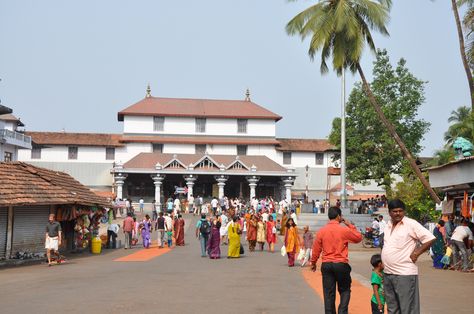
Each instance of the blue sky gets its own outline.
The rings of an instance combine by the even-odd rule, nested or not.
[[[284,137],[324,138],[329,135],[332,119],[340,113],[340,81],[333,72],[322,76],[319,71],[319,58],[312,63],[307,54],[308,43],[286,35],[284,27],[291,18],[315,1],[255,0],[192,0],[154,1],[90,0],[74,1],[56,0],[30,1],[22,0],[8,1],[0,0],[0,98],[3,104],[12,108],[27,126],[27,130],[86,132],[121,132],[122,125],[117,120],[117,112],[144,97],[147,83],[151,84],[153,96],[197,98],[244,99],[245,88],[250,88],[253,101],[283,116],[277,125],[277,136]],[[420,110],[420,116],[433,124],[424,142],[424,155],[429,155],[443,145],[442,136],[448,126],[447,119],[451,111],[462,105],[469,105],[469,93],[459,54],[454,20],[449,1],[409,0],[395,0],[389,26],[390,38],[376,36],[377,46],[388,50],[393,63],[403,56],[410,70],[419,78],[429,82],[426,88],[426,102]],[[368,77],[371,73],[373,55],[367,50],[361,63]],[[347,92],[358,77],[349,76]]]

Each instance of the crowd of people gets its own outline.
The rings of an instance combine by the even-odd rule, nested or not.
[[[473,261],[471,258],[472,250],[474,246],[474,224],[466,218],[460,217],[457,218],[453,215],[449,215],[447,221],[439,220],[434,229],[433,234],[436,239],[431,248],[431,254],[433,261],[433,267],[440,269],[444,269],[459,270],[463,272],[474,272]]]
[[[247,241],[250,253],[256,250],[274,252],[278,234],[284,242],[280,253],[287,256],[289,268],[295,266],[297,259],[303,267],[310,263],[312,271],[316,271],[317,262],[321,259],[321,268],[325,313],[336,313],[336,288],[341,297],[337,313],[347,313],[350,300],[351,278],[351,269],[348,258],[348,244],[362,242],[362,235],[353,224],[345,219],[342,215],[340,207],[334,206],[326,209],[330,222],[316,233],[311,232],[308,227],[299,228],[294,207],[285,202],[275,202],[270,197],[259,200],[254,198],[247,202],[238,199],[214,198],[208,202],[203,202],[199,196],[183,208],[181,204],[172,199],[167,201],[166,212],[156,210],[156,219],[146,215],[142,222],[136,222],[129,211],[122,228],[126,235],[126,249],[141,235],[144,248],[149,248],[152,230],[157,232],[159,246],[163,247],[166,241],[170,247],[174,238],[177,245],[184,245],[184,220],[181,215],[182,211],[201,216],[196,225],[195,234],[200,243],[201,256],[216,259],[221,258],[223,246],[227,249],[227,258],[238,258],[245,252],[241,241]],[[473,236],[472,223],[465,219],[457,220],[451,215],[447,222],[439,221],[433,233],[416,221],[405,216],[405,204],[400,200],[387,201],[390,218],[387,223],[381,214],[373,220],[372,229],[377,230],[379,234],[381,253],[373,255],[369,262],[373,268],[371,279],[373,294],[371,302],[372,313],[383,313],[387,306],[389,313],[419,313],[420,309],[417,259],[420,255],[429,250],[433,258],[433,265],[438,268],[448,268],[469,271],[473,269],[469,257],[474,240]]]

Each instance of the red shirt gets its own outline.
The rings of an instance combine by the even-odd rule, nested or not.
[[[316,263],[321,253],[322,253],[322,262],[348,263],[348,243],[360,243],[363,237],[353,224],[347,227],[342,225],[336,220],[331,220],[321,229],[317,232],[315,242],[314,240],[312,251],[312,257],[311,262]]]
[[[134,223],[133,218],[128,216],[128,217],[124,219],[123,224],[123,228],[124,232],[132,232],[132,231],[134,228]]]

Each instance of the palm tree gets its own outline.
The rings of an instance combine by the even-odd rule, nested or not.
[[[448,122],[452,123],[449,127],[447,132],[445,132],[445,136],[444,138],[447,144],[452,144],[457,137],[463,137],[471,141],[474,141],[474,118],[471,108],[465,106],[461,106],[456,110],[452,111],[450,117],[448,118]]]
[[[470,66],[471,70],[473,70],[474,68],[474,6],[470,4],[468,10],[465,14],[463,18],[463,26],[467,33],[466,34],[467,45],[466,56]]]
[[[470,7],[474,4],[474,0],[451,0],[452,4],[452,8],[455,19],[457,30],[461,57],[465,71],[469,86],[471,102],[471,107],[474,111],[474,83],[471,70],[469,66],[468,58],[466,56],[466,49],[464,40],[463,31],[461,23],[459,14],[458,7],[466,4]]]
[[[372,35],[370,30],[375,30],[388,37],[386,26],[389,19],[389,12],[392,0],[318,0],[317,3],[306,9],[297,15],[287,24],[286,29],[289,35],[298,35],[303,39],[311,37],[308,54],[312,60],[317,52],[321,50],[321,72],[324,73],[328,71],[327,59],[332,57],[332,65],[336,72],[340,75],[344,69],[349,69],[353,73],[358,72],[362,80],[364,89],[371,103],[379,118],[395,141],[408,161],[413,171],[436,203],[441,201],[421,172],[412,155],[396,131],[394,126],[386,117],[373,94],[360,65],[363,49],[366,43],[371,50],[375,52],[375,46]]]

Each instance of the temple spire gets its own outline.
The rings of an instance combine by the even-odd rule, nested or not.
[[[152,97],[151,96],[151,89],[150,84],[147,85],[146,94],[146,98]]]
[[[250,92],[248,88],[246,90],[245,97],[245,101],[251,101],[250,98]]]

